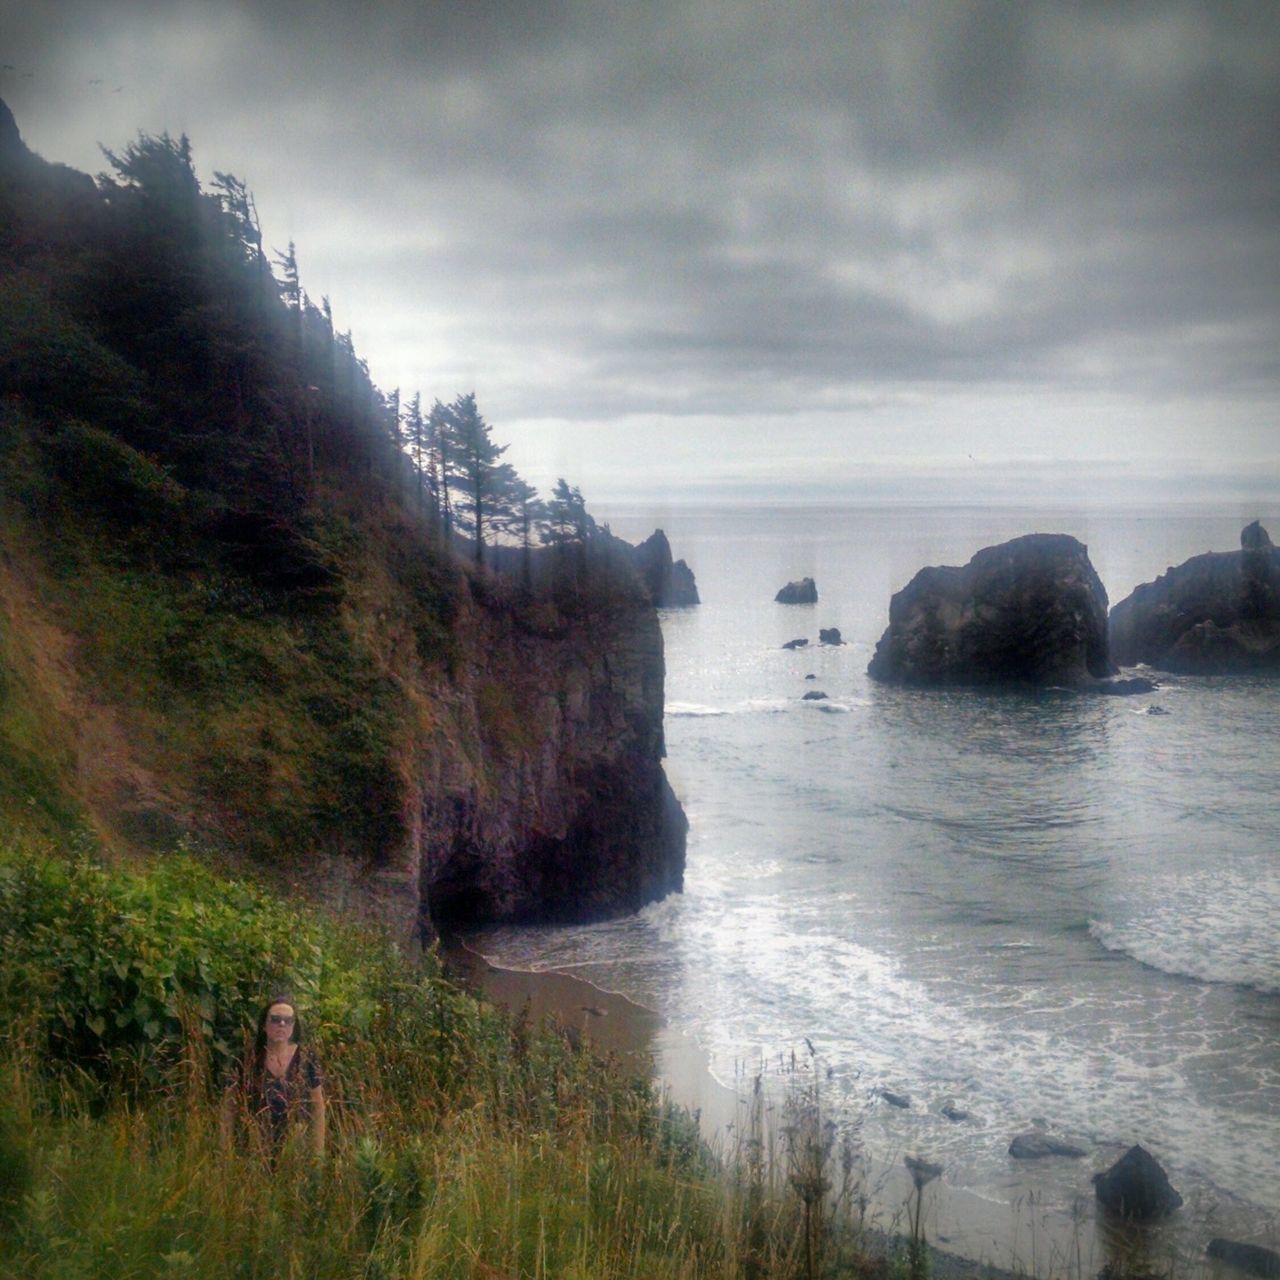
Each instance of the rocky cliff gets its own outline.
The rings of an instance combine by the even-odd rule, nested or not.
[[[693,572],[683,559],[674,560],[669,542],[663,530],[657,529],[650,537],[635,547],[634,556],[636,567],[654,605],[660,608],[698,605],[700,601]]]
[[[1110,618],[1111,647],[1118,661],[1127,664],[1145,663],[1175,673],[1208,674],[1280,670],[1280,554],[1259,522],[1255,521],[1242,531],[1240,551],[1204,553],[1168,570],[1153,582],[1141,584],[1112,610]]]
[[[1107,651],[1107,595],[1082,543],[1067,535],[1032,534],[981,550],[963,567],[931,567],[920,570],[906,587],[891,597],[889,623],[868,666],[868,674],[876,680],[911,685],[971,685],[1020,684],[1088,687],[1115,673]]]
[[[681,886],[686,821],[662,771],[663,658],[660,625],[636,555],[578,511],[563,514],[549,549],[507,548],[507,573],[470,564],[454,515],[431,506],[426,475],[403,448],[393,401],[374,387],[350,344],[296,286],[272,277],[257,229],[232,181],[218,197],[199,189],[187,140],[143,138],[110,160],[118,176],[97,182],[33,156],[0,103],[0,798],[0,819],[62,843],[74,831],[108,849],[156,855],[183,838],[217,858],[254,867],[343,909],[377,915],[402,935],[431,933],[434,920],[578,919],[629,911]]]
[[[437,920],[589,919],[629,911],[681,887],[687,823],[662,770],[663,649],[656,613],[639,595],[618,593],[603,601],[580,602],[570,612],[548,605],[518,610],[470,600],[458,619],[467,655],[450,688],[437,691],[455,727],[422,750],[416,766],[421,786],[404,867],[418,896],[417,909]]]

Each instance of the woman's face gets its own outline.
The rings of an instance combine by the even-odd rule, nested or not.
[[[270,1006],[267,1017],[266,1028],[267,1043],[276,1045],[288,1043],[293,1035],[295,1019],[295,1010],[290,1004],[279,1002]]]

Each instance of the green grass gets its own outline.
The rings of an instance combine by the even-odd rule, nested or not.
[[[0,855],[0,1272],[27,1277],[399,1277],[716,1278],[805,1276],[801,1204],[715,1162],[698,1139],[693,1119],[659,1102],[650,1086],[573,1047],[556,1029],[508,1019],[445,981],[431,957],[413,964],[387,941],[242,881],[227,880],[180,852],[141,871],[103,866],[86,857],[10,845]],[[320,1159],[302,1142],[287,1146],[273,1170],[250,1140],[227,1141],[219,1129],[220,1086],[263,997],[284,984],[293,991],[327,1078],[331,1141]]]
[[[268,862],[286,866],[297,848],[380,857],[403,839],[406,746],[417,736],[421,708],[406,694],[405,677],[367,620],[405,614],[404,626],[423,632],[447,625],[447,591],[426,592],[432,570],[419,565],[406,586],[373,572],[378,550],[359,524],[340,515],[276,526],[248,516],[236,526],[241,543],[228,543],[213,498],[184,489],[153,461],[108,433],[74,422],[51,428],[25,419],[9,406],[0,451],[0,541],[22,549],[40,625],[53,625],[74,640],[74,670],[49,674],[112,708],[131,754],[192,815],[199,830]],[[40,736],[56,720],[34,691],[25,697],[24,631],[38,622],[18,611],[10,627],[0,613],[0,795],[49,811],[44,830],[64,829],[77,808],[73,752]],[[277,583],[281,563],[298,577]],[[381,598],[366,599],[371,580],[378,582]],[[418,618],[423,609],[436,609],[440,618]]]

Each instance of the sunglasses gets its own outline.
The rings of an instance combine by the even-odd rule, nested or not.
[[[267,1019],[272,1025],[281,1026],[291,1026],[295,1021],[295,1015],[282,1015],[270,1014]]]

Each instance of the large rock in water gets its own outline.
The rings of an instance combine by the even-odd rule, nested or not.
[[[789,582],[775,594],[775,602],[785,604],[817,604],[818,596],[815,581],[810,576],[800,580]]]
[[[700,603],[694,574],[684,560],[673,560],[669,542],[663,530],[658,529],[647,539],[635,546],[635,564],[655,607],[689,606]]]
[[[1164,1170],[1151,1154],[1136,1144],[1106,1172],[1095,1174],[1093,1179],[1097,1199],[1109,1211],[1119,1216],[1135,1220],[1148,1220],[1166,1215],[1183,1205],[1182,1197],[1172,1186]]]
[[[1127,664],[1146,663],[1164,670],[1187,674],[1225,674],[1252,671],[1280,671],[1280,551],[1273,546],[1266,531],[1256,520],[1242,531],[1240,552],[1204,553],[1170,569],[1153,582],[1141,584],[1112,610],[1110,621],[1111,648],[1118,661]]]
[[[891,600],[889,622],[867,670],[872,679],[918,686],[1017,684],[1091,686],[1114,673],[1107,644],[1107,596],[1082,544],[1072,536],[1058,534],[1031,534],[980,551],[963,567],[925,567]]]

